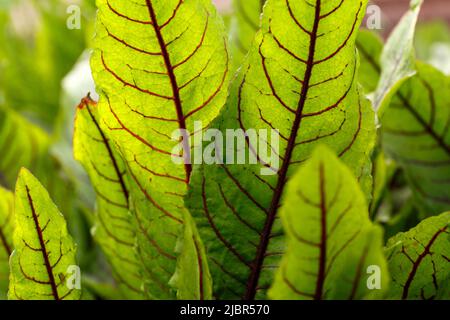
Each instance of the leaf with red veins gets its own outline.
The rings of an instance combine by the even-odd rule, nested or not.
[[[144,264],[145,292],[154,299],[172,298],[176,295],[168,283],[176,268],[176,242],[183,232],[184,200],[191,174],[192,167],[188,160],[195,142],[190,139],[195,130],[194,121],[201,121],[204,129],[218,115],[226,100],[230,70],[225,28],[210,0],[98,0],[97,32],[92,63],[93,75],[100,95],[99,114],[110,138],[125,162],[130,189],[130,204],[133,209],[137,227],[138,252]],[[176,130],[186,130],[181,135],[182,141],[171,138]]]

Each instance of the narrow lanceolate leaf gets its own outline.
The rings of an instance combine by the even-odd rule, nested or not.
[[[13,188],[18,172],[23,165],[34,172],[41,170],[43,165],[43,158],[47,155],[49,144],[49,138],[43,131],[29,122],[24,118],[12,110],[0,105],[0,184],[9,187]]]
[[[386,263],[383,254],[383,236],[380,228],[373,225],[370,221],[365,197],[352,173],[328,148],[318,147],[308,162],[294,176],[288,186],[283,206],[280,213],[287,236],[287,247],[273,285],[269,293],[270,297],[276,299],[359,299],[380,297],[387,285],[388,277]],[[378,279],[372,283],[367,269],[372,266],[377,266]],[[369,283],[379,289],[369,288]]]
[[[224,131],[229,129],[244,130],[253,129],[279,130],[279,148],[267,148],[272,155],[272,160],[263,154],[261,144],[257,156],[253,156],[258,149],[254,139],[245,139],[242,144],[250,158],[258,158],[259,164],[213,165],[203,165],[193,176],[193,190],[189,197],[189,207],[196,220],[209,257],[211,272],[213,276],[216,296],[220,298],[263,298],[284,247],[281,227],[277,222],[277,213],[282,201],[286,182],[300,165],[309,158],[311,152],[318,143],[329,145],[350,167],[368,193],[370,186],[368,156],[374,143],[374,115],[370,105],[364,98],[357,81],[356,31],[364,14],[366,1],[301,1],[269,0],[264,7],[262,30],[258,35],[234,87],[226,108],[215,124]],[[264,131],[255,131],[259,138],[270,143],[274,139],[266,137]],[[227,157],[234,150],[227,138]]]
[[[381,72],[380,58],[383,48],[383,43],[381,38],[375,33],[368,30],[359,30],[358,36],[356,44],[360,58],[359,81],[366,91],[366,93],[371,93],[375,91],[378,85]]]
[[[9,258],[12,252],[13,247],[12,244],[13,227],[14,223],[13,218],[13,194],[7,190],[0,187],[0,299],[5,299],[8,287],[9,269]]]
[[[76,247],[71,237],[68,233],[64,218],[52,201],[44,188],[28,170],[22,168],[17,182],[15,196],[15,227],[13,239],[14,249],[10,261],[11,272],[8,295],[9,299],[30,300],[70,300],[79,299],[82,291],[76,286],[77,282],[76,261]]]
[[[404,16],[392,33],[389,38],[382,53],[381,58],[382,71],[379,83],[374,96],[374,107],[380,116],[384,111],[385,107],[389,104],[390,99],[401,84],[407,79],[415,74],[414,63],[415,65],[414,46],[414,40],[415,28],[418,18],[423,0],[411,0],[410,9]]]
[[[177,290],[177,298],[180,300],[212,300],[212,281],[205,251],[194,222],[190,215],[186,213],[184,221],[184,237],[181,237],[178,243],[177,251],[179,255],[177,262],[177,270],[170,282]]]
[[[94,77],[101,97],[99,102],[100,114],[108,129],[108,134],[123,156],[131,183],[130,191],[138,227],[138,249],[146,268],[149,295],[154,298],[167,298],[175,296],[167,284],[176,266],[175,246],[182,229],[184,199],[191,172],[191,165],[183,160],[190,159],[189,135],[209,125],[219,112],[226,98],[229,72],[225,33],[223,23],[209,0],[142,0],[127,2],[120,0],[98,0],[98,24],[95,50],[92,62]],[[180,135],[184,138],[180,147],[178,139],[171,139],[175,130],[189,130]],[[199,129],[195,129],[193,123],[198,120],[203,121]]]
[[[135,248],[136,236],[128,203],[129,199],[129,189],[124,179],[125,165],[109,139],[102,130],[98,112],[97,104],[88,97],[82,100],[77,110],[74,138],[74,156],[84,167],[88,173],[97,195],[97,209],[94,230],[94,237],[99,243],[108,258],[113,270],[114,275],[124,296],[128,298],[141,298],[145,295],[142,289],[142,264],[137,255]]]
[[[246,54],[247,54],[253,41],[254,37],[260,26],[260,17],[264,6],[265,0],[233,0],[233,14],[231,22],[231,51],[234,70],[238,68],[242,63]]]
[[[392,279],[392,283],[389,292],[389,297],[393,299],[421,299],[425,300],[434,299],[441,299],[448,300],[450,297],[450,288],[448,285],[450,281],[450,211],[439,216],[426,219],[417,226],[407,232],[398,234],[389,240],[387,244],[386,253],[388,257],[388,264]]]
[[[417,74],[405,82],[394,97],[382,118],[383,145],[386,152],[396,160],[406,173],[408,181],[414,192],[416,203],[424,215],[437,214],[450,209],[450,78],[446,76],[431,66],[421,63],[416,63]]]

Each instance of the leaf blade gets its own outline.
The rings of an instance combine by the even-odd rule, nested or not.
[[[15,211],[16,227],[14,233],[14,249],[10,263],[11,271],[8,298],[13,299],[45,299],[62,300],[66,299],[75,300],[80,299],[81,290],[67,287],[65,280],[71,266],[76,266],[75,258],[76,248],[74,243],[68,232],[64,218],[52,201],[44,188],[26,169],[22,169],[17,182],[15,198]]]

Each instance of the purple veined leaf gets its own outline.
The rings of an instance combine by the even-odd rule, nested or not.
[[[294,176],[288,184],[284,203],[280,213],[287,239],[287,248],[276,274],[275,280],[269,292],[269,297],[276,299],[322,300],[327,299],[340,300],[382,299],[388,289],[389,275],[383,249],[383,230],[370,221],[366,199],[352,173],[327,147],[319,146],[308,161]]]
[[[92,70],[100,97],[99,114],[109,136],[124,160],[130,187],[130,203],[137,230],[137,252],[144,265],[144,283],[146,293],[153,299],[174,298],[175,292],[168,284],[176,269],[177,255],[175,248],[179,237],[183,236],[184,199],[190,179],[192,168],[188,161],[173,161],[191,158],[191,149],[196,146],[187,139],[194,133],[194,121],[201,121],[206,128],[223,107],[228,92],[229,58],[224,25],[211,2],[207,0],[143,0],[128,2],[117,0],[99,0],[98,5],[97,33],[92,61]],[[182,148],[176,149],[180,144],[177,139],[172,139],[173,133],[181,130],[183,139]],[[199,292],[192,292],[193,296],[200,296]]]
[[[393,299],[403,299],[424,300],[437,299],[448,300],[450,296],[450,289],[449,285],[450,275],[450,213],[446,212],[438,216],[425,219],[417,226],[406,232],[397,234],[388,241],[386,248],[386,255],[388,260],[388,264],[393,280],[389,292],[388,298]]]
[[[81,296],[80,275],[79,268],[76,262],[76,245],[68,232],[65,219],[51,199],[48,193],[36,178],[27,169],[22,169],[19,174],[18,180],[16,185],[14,205],[15,227],[13,238],[14,250],[10,258],[10,278],[8,298],[15,300],[78,300]]]
[[[292,175],[309,157],[313,149],[320,143],[327,145],[347,164],[358,179],[366,195],[370,194],[371,185],[369,156],[374,145],[375,127],[375,117],[369,102],[365,99],[357,79],[357,57],[355,43],[358,28],[364,15],[366,1],[301,1],[269,0],[264,7],[262,29],[257,35],[239,75],[234,84],[226,109],[212,126],[217,125],[221,130],[232,129],[278,130],[280,138],[279,150],[272,150],[274,155],[280,160],[278,170],[273,170],[269,157],[258,158],[259,164],[202,165],[195,170],[192,181],[193,188],[188,197],[188,206],[195,219],[205,245],[213,278],[215,297],[223,299],[244,299],[265,298],[285,247],[283,232],[278,215],[279,208],[283,203],[286,183]],[[246,145],[246,154],[254,153],[256,148],[247,138]],[[268,170],[275,174],[263,175],[261,169]]]
[[[97,196],[96,211],[94,220],[93,235],[107,257],[112,267],[113,275],[123,296],[130,299],[141,299],[146,297],[142,288],[142,279],[143,265],[137,254],[136,248],[136,234],[129,206],[129,186],[124,176],[126,172],[123,161],[113,145],[102,129],[97,104],[88,96],[82,100],[77,109],[74,136],[74,156],[84,167],[90,178]]]

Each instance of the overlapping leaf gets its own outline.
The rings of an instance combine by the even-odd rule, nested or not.
[[[44,188],[28,170],[22,168],[17,183],[15,197],[15,228],[13,237],[14,249],[10,262],[11,271],[8,297],[12,299],[27,300],[70,300],[79,299],[81,290],[67,284],[75,285],[76,281],[72,282],[68,281],[72,275],[70,267],[76,267],[76,247],[71,237],[68,233],[64,218],[52,201]]]
[[[191,165],[182,160],[190,158],[189,133],[180,134],[184,139],[182,143],[171,139],[174,130],[187,129],[191,134],[206,127],[217,114],[224,103],[227,93],[229,70],[224,26],[209,0],[142,0],[131,2],[115,0],[98,0],[98,20],[96,47],[92,62],[93,74],[101,96],[99,106],[110,137],[124,158],[131,182],[130,187],[138,227],[138,246],[141,257],[146,264],[148,290],[153,298],[173,298],[173,292],[166,286],[176,266],[175,245],[182,229],[183,201],[191,171]],[[198,129],[193,125],[196,120],[202,121]]]
[[[14,226],[13,215],[13,194],[7,190],[0,187],[0,299],[5,299],[8,287],[9,267],[9,258],[12,252],[12,238]]]
[[[179,255],[177,262],[177,270],[170,282],[173,287],[177,288],[177,299],[182,300],[212,300],[212,281],[206,254],[193,219],[189,214],[185,214],[184,225],[184,236],[180,238],[177,248]]]
[[[410,9],[403,17],[390,36],[381,55],[381,62],[382,70],[379,83],[373,99],[375,109],[380,116],[389,104],[391,98],[402,83],[415,74],[414,38],[415,28],[418,18],[423,0],[411,0],[410,5]]]
[[[383,115],[382,120],[383,145],[385,149],[399,164],[405,170],[409,183],[413,190],[419,207],[424,214],[437,214],[450,209],[450,78],[428,65],[421,63],[416,64],[417,75],[409,79],[402,85]]]
[[[142,288],[142,264],[137,255],[135,248],[136,235],[129,207],[129,189],[124,178],[125,170],[125,165],[108,138],[101,129],[97,105],[90,97],[85,97],[77,110],[74,139],[74,156],[84,167],[88,173],[97,195],[97,208],[94,231],[94,236],[101,246],[113,268],[114,275],[124,296],[131,299],[145,297]]]
[[[260,26],[260,18],[265,1],[266,0],[233,0],[233,9],[234,13],[231,22],[231,41],[232,47],[231,51],[234,70],[240,66],[249,50],[253,41],[254,37]]]
[[[257,165],[205,165],[199,168],[192,178],[193,190],[189,197],[189,207],[196,220],[200,234],[205,244],[214,281],[215,295],[220,298],[245,298],[249,299],[265,297],[265,291],[271,283],[273,272],[277,267],[280,255],[284,248],[281,226],[277,221],[277,213],[282,201],[286,181],[303,162],[308,159],[313,148],[320,142],[329,145],[348,164],[367,192],[370,188],[368,157],[374,143],[374,115],[368,102],[364,100],[357,83],[357,59],[355,47],[356,33],[364,13],[366,1],[301,1],[269,0],[265,6],[261,32],[257,36],[246,62],[243,66],[223,115],[215,123],[225,133],[225,129],[277,129],[280,135],[280,149],[267,147],[268,154],[279,156],[279,170],[275,169],[276,163],[259,153]],[[256,147],[249,138],[244,144],[246,154],[254,158]],[[268,142],[273,141],[260,132],[259,137]]]
[[[312,158],[295,174],[288,186],[283,206],[280,213],[287,236],[287,248],[269,295],[275,299],[357,299],[382,297],[383,289],[387,289],[388,278],[386,262],[383,255],[383,238],[381,229],[371,223],[365,198],[351,172],[336,157],[328,148],[319,147],[313,154]],[[371,273],[366,272],[370,266],[376,266],[378,275],[377,289],[370,290],[367,285]]]
[[[388,263],[393,281],[389,293],[389,297],[393,299],[421,299],[425,300],[432,299],[450,299],[450,288],[448,285],[450,281],[450,213],[448,212],[436,217],[428,218],[414,228],[407,232],[398,234],[389,240],[387,244],[386,254],[388,255]]]

